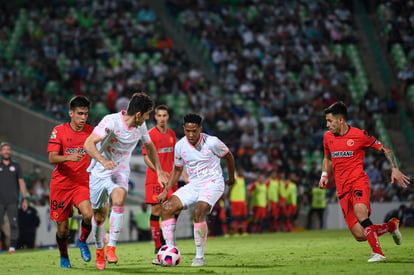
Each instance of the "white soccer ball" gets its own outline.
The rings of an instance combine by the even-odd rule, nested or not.
[[[181,259],[181,254],[178,248],[174,246],[170,247],[166,245],[164,245],[159,249],[158,254],[157,256],[160,264],[164,266],[175,266],[179,264]]]

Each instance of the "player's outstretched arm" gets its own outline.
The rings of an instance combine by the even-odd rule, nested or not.
[[[152,141],[144,145],[148,156],[150,161],[153,165],[157,174],[158,178],[158,181],[161,186],[165,187],[168,181],[168,173],[162,170],[156,148]]]
[[[225,155],[223,157],[225,160],[228,171],[229,177],[227,181],[226,182],[229,186],[233,185],[235,181],[234,174],[235,176],[235,168],[234,170],[235,164],[233,155],[230,151]]]
[[[409,183],[410,185],[410,178],[402,173],[399,169],[398,166],[395,155],[391,149],[383,145],[378,149],[378,150],[384,153],[385,157],[386,157],[390,164],[392,169],[391,178],[391,183],[394,184],[397,182],[402,187],[406,188]]]
[[[329,173],[332,171],[332,161],[330,158],[330,156],[325,155],[322,166],[322,172],[321,177],[319,183],[319,188],[326,188],[328,184],[329,181],[328,178]]]
[[[113,169],[117,166],[112,160],[108,160],[102,156],[102,154],[98,151],[97,146],[96,148],[97,143],[101,141],[101,137],[93,133],[85,140],[84,147],[85,151],[94,159],[100,163],[101,163],[103,167],[107,170],[111,170]]]

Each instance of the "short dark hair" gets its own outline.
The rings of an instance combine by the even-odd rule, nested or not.
[[[79,95],[72,98],[69,103],[69,109],[73,111],[78,107],[85,107],[89,109],[90,107],[90,102],[88,98],[84,96]]]
[[[184,124],[189,123],[193,123],[198,125],[201,126],[202,121],[202,117],[199,115],[194,113],[190,113],[184,116]]]
[[[162,104],[155,107],[155,112],[159,110],[164,110],[168,112],[169,110],[168,106],[164,104]]]
[[[143,92],[138,92],[140,93],[134,93],[130,99],[129,102],[127,109],[127,114],[131,116],[135,115],[138,111],[142,114],[143,114],[153,109],[154,105],[153,101],[147,94]]]
[[[325,115],[327,114],[331,114],[334,116],[342,116],[346,121],[347,119],[347,108],[343,101],[337,101],[330,106],[324,110]]]

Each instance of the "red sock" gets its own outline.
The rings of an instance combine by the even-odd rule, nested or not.
[[[86,242],[90,234],[92,226],[91,225],[87,225],[82,219],[81,228],[81,233],[79,239],[79,241],[84,242]]]
[[[241,224],[242,222],[242,233],[247,233],[247,231],[248,225],[246,220],[242,220]]]
[[[58,248],[60,253],[60,257],[68,258],[68,249],[67,251],[68,243],[68,237],[60,238],[56,234],[56,240]]]
[[[379,244],[378,236],[376,230],[376,225],[372,225],[370,226],[369,226],[364,229],[364,233],[370,246],[371,246],[373,252],[379,254],[384,255],[381,249],[380,242]]]
[[[161,231],[159,221],[151,220],[150,221],[150,228],[153,240],[154,240],[155,244],[155,248],[158,248],[162,246],[161,239]]]
[[[389,223],[377,224],[372,226],[374,226],[378,237],[388,232],[393,232],[396,228],[394,223],[387,222]]]
[[[234,220],[233,226],[234,228],[234,234],[238,234],[239,232],[240,224],[239,220]]]
[[[222,224],[222,228],[223,234],[228,234],[228,227],[227,223],[223,222]]]

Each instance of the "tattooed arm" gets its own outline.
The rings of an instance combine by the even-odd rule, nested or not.
[[[395,155],[391,149],[383,145],[377,150],[382,152],[390,163],[392,170],[391,177],[391,181],[393,184],[397,182],[399,185],[405,188],[410,182],[410,178],[405,175],[399,170]]]

